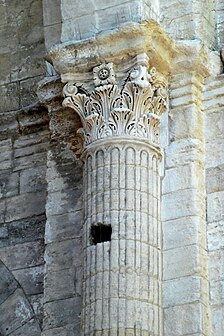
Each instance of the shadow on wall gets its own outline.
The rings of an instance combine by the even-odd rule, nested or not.
[[[0,259],[0,336],[13,335],[21,336],[24,335],[41,336],[41,331],[40,326],[34,314],[32,307],[20,285],[16,280],[13,275],[4,264]]]

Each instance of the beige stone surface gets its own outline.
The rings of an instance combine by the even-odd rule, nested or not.
[[[222,0],[110,0],[106,1],[94,0],[73,1],[69,0],[0,0],[0,260],[0,334],[16,336],[101,336],[112,335],[147,336],[222,336],[224,328],[224,228],[224,160],[224,79],[223,75],[224,5]],[[147,68],[150,72],[155,65],[168,88],[168,107],[161,119],[161,150],[158,137],[150,136],[151,146],[146,138],[137,140],[138,135],[125,137],[118,143],[118,139],[108,139],[108,130],[113,126],[119,136],[123,131],[128,112],[121,122],[114,122],[121,115],[117,110],[106,120],[106,132],[96,136],[98,143],[85,145],[87,150],[82,157],[84,164],[76,158],[73,149],[80,156],[83,148],[76,131],[83,126],[82,113],[77,116],[77,95],[64,90],[64,94],[71,99],[72,104],[63,106],[63,86],[69,82],[68,89],[82,84],[82,99],[88,99],[87,105],[93,101],[94,82],[92,72],[95,67],[95,83],[99,88],[94,103],[98,105],[105,93],[104,104],[112,93],[103,91],[102,85],[118,85],[119,89],[114,97],[124,105],[123,94],[127,97],[126,108],[132,112],[134,101],[139,101],[137,112],[145,113],[148,121],[153,121],[151,99],[142,101],[140,97],[144,89],[134,93],[134,85],[147,82]],[[100,223],[112,226],[112,240],[94,245],[91,227]],[[105,77],[105,69],[98,66],[113,63],[114,78],[110,84],[96,78],[99,69]],[[145,54],[149,57],[149,68],[142,58],[136,62],[135,56]],[[132,80],[134,84],[128,92],[126,84]],[[36,86],[46,73],[46,77],[40,82],[37,99]],[[90,110],[82,107],[86,118]],[[45,52],[48,62],[46,71],[44,58]]]

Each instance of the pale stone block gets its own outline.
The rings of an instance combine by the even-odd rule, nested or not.
[[[222,249],[218,250],[217,250],[209,252],[209,267],[210,281],[215,280],[223,279],[224,277],[224,250]]]
[[[222,335],[224,328],[224,306],[220,306],[222,307],[211,307],[212,319],[212,335],[214,336],[218,336]]]
[[[210,194],[207,195],[207,218],[208,222],[220,221],[224,219],[224,191],[219,191],[221,192],[217,192]]]
[[[168,169],[165,172],[165,176],[162,183],[162,193],[164,194],[171,193],[177,190],[182,189],[188,189],[190,188],[199,189],[203,192],[204,184],[203,169],[201,165],[198,163],[190,163],[190,164]]]
[[[224,221],[219,221],[221,222],[208,223],[207,226],[208,245],[208,250],[211,251],[222,249],[224,249]]]
[[[105,9],[97,11],[97,18],[98,26],[101,30],[105,30],[114,28],[119,25],[126,22],[135,21],[139,21],[141,18],[141,6],[138,1],[130,1],[132,2],[127,2],[124,4],[120,4],[114,7],[105,8]]]
[[[224,164],[216,167],[211,167],[213,168],[206,169],[206,185],[207,193],[212,193],[224,190]]]
[[[200,192],[195,189],[186,189],[184,190],[179,190],[175,192],[163,195],[162,200],[162,208],[161,212],[162,220],[165,221],[176,219],[181,217],[194,216],[194,215],[201,216],[203,219],[205,208],[205,202]]]
[[[64,42],[70,40],[79,40],[88,38],[92,36],[97,32],[96,21],[95,16],[93,15],[86,15],[73,19],[69,19],[65,20],[62,24],[61,41]]]
[[[200,110],[193,107],[188,107],[182,106],[179,108],[173,108],[169,114],[169,122],[170,134],[172,141],[177,140],[183,139],[187,138],[196,139],[203,141],[203,126],[204,114]],[[172,104],[177,104],[176,100],[184,99],[179,97],[178,99],[172,100]]]
[[[197,244],[203,247],[207,246],[206,245],[206,239],[205,220],[197,216],[187,216],[189,217],[184,217],[177,219],[163,222],[163,236],[164,234],[163,242],[164,250],[167,250],[179,247],[193,244]]]
[[[30,295],[39,294],[43,292],[43,278],[44,268],[43,264],[38,266],[29,268],[25,268],[21,270],[16,270],[12,272],[15,278],[19,283],[22,287],[24,291],[27,295]]]
[[[199,303],[191,303],[193,304],[179,305],[181,306],[172,307],[164,309],[164,327],[165,335],[174,336],[178,336],[195,334],[199,333],[203,334],[204,329],[203,326],[202,316],[203,312],[203,304]]]
[[[62,22],[61,21],[61,0],[44,0],[43,3],[43,16],[44,26],[47,26]]]
[[[205,129],[206,141],[209,141],[207,142],[214,140],[218,137],[223,137],[224,132],[224,128],[223,113],[224,113],[223,109],[214,109],[216,110],[208,111],[206,114],[206,119]],[[221,91],[222,96],[217,98],[217,99],[220,104],[220,98],[221,100],[224,94],[224,88],[222,88],[222,93]],[[215,104],[214,100],[213,102],[212,100],[213,105]],[[215,92],[212,93],[215,94]]]
[[[56,215],[62,215],[66,213],[70,210],[77,211],[77,210],[81,210],[83,206],[82,191],[80,188],[77,188],[72,190],[66,190],[66,189],[49,194],[48,197],[46,206],[46,210],[47,216]]]
[[[76,282],[75,275],[75,268],[71,267],[72,268],[63,269],[59,269],[55,271],[47,272],[45,276],[44,284],[45,296],[45,302],[48,302],[63,299],[67,297],[71,297],[75,295],[75,280]]]
[[[210,281],[210,291],[211,305],[215,305],[219,306],[224,305],[224,281],[223,279],[219,279],[216,281]]]
[[[166,168],[172,168],[177,166],[178,165],[183,165],[188,164],[192,162],[194,163],[199,162],[197,163],[202,163],[204,159],[204,146],[202,142],[198,140],[194,139],[188,139],[190,140],[185,139],[185,140],[176,141],[171,143],[166,149]]]
[[[208,293],[209,289],[207,281],[198,276],[189,276],[182,278],[164,281],[163,286],[163,304],[165,308],[172,306],[175,306],[194,302],[199,301],[206,304],[208,297]]]
[[[191,246],[186,246],[165,251],[164,254],[164,263],[163,261],[164,269],[164,280],[166,280],[178,278],[191,275],[197,275],[206,276],[206,252],[201,248],[196,245],[189,245]]]
[[[206,147],[205,158],[206,168],[216,167],[220,165],[224,164],[224,138],[222,137],[217,137],[217,138],[211,141],[206,142]],[[214,150],[215,148],[215,152]]]
[[[72,212],[68,212],[64,214],[61,215],[49,216],[48,217],[45,229],[45,242],[48,243],[60,240],[64,240],[65,239],[78,237],[82,234],[83,218],[83,212],[81,209],[80,211]]]
[[[56,23],[56,24],[44,27],[45,45],[47,49],[49,49],[54,45],[59,43],[60,41],[62,26],[62,24],[60,23]]]
[[[68,239],[70,240],[66,240],[58,242],[54,242],[50,244],[47,245],[45,253],[45,258],[46,266],[48,271],[54,271],[71,268],[73,266],[80,266],[81,264],[81,243],[80,239]],[[63,253],[60,252],[63,251]]]

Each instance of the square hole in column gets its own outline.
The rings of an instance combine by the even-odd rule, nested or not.
[[[90,235],[90,239],[93,245],[104,242],[111,241],[112,229],[111,225],[107,225],[100,223],[97,224],[92,226],[91,225]]]

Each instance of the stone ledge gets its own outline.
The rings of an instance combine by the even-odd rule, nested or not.
[[[147,53],[150,59],[150,64],[158,68],[161,73],[166,74],[169,72],[172,59],[178,53],[174,43],[159,25],[153,19],[142,24],[130,22],[122,25],[119,28],[98,34],[93,38],[86,39],[81,41],[74,41],[67,43],[63,43],[53,47],[49,52],[46,58],[49,62],[53,63],[56,71],[60,73],[62,77],[62,81],[68,81],[67,73],[75,75],[79,73],[81,74],[90,71],[96,64],[111,61],[116,65],[117,64],[124,63],[138,54]]]

